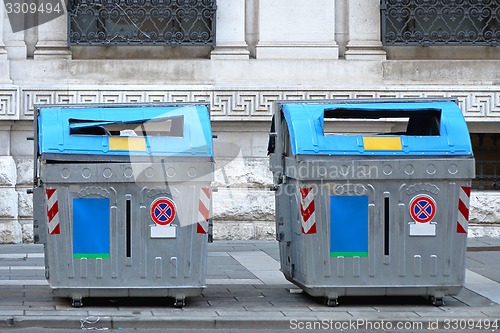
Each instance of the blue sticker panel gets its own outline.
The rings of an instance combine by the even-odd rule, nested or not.
[[[353,257],[355,256],[364,257],[368,256],[368,196],[330,196],[330,219],[331,223],[330,234],[330,256],[336,256]]]
[[[110,258],[110,202],[109,198],[73,198],[73,254],[74,258]]]

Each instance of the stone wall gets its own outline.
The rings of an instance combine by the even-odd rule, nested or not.
[[[32,134],[33,104],[134,102],[189,101],[205,101],[210,102],[214,133],[219,137],[214,140],[216,165],[214,186],[219,189],[214,194],[214,231],[216,239],[274,239],[274,193],[268,189],[272,184],[271,174],[268,169],[267,144],[271,113],[275,101],[281,99],[377,98],[394,97],[398,98],[447,97],[457,98],[469,124],[470,130],[476,132],[497,130],[500,111],[500,91],[494,86],[430,86],[390,85],[376,88],[304,88],[300,90],[289,88],[273,89],[240,87],[222,88],[203,86],[175,86],[163,87],[141,86],[74,86],[70,88],[45,88],[23,87],[4,89],[5,98],[0,114],[3,129],[0,133],[3,142],[0,169],[0,243],[32,242],[32,197],[25,191],[31,187],[33,171],[32,160],[34,142],[25,140]],[[479,225],[500,223],[499,208],[499,195],[495,192],[474,192],[471,199],[471,223]],[[349,124],[349,130],[366,131],[366,123]],[[475,229],[474,234],[482,234]]]
[[[268,168],[267,145],[269,126],[269,121],[213,121],[213,131],[218,137],[214,140],[215,160],[215,180],[213,185],[217,190],[213,195],[214,239],[274,239],[274,193],[270,190],[272,183],[272,175]],[[33,142],[25,139],[33,134],[30,120],[13,124],[10,131],[13,151],[16,156],[0,156],[0,243],[33,242],[32,215],[32,196],[25,191],[32,186],[33,166],[31,154]],[[473,191],[471,197],[470,236],[498,235],[500,220],[500,193],[492,191]]]
[[[0,159],[0,243],[19,243],[22,239],[22,229],[20,224],[18,221],[18,194],[15,188],[17,177],[16,165],[14,159],[9,156],[1,156]]]
[[[223,154],[216,161],[215,181],[213,185],[217,190],[213,195],[214,239],[274,239],[274,192],[270,191],[272,180],[267,158],[243,156],[240,149],[237,156],[231,159]],[[32,176],[32,159],[28,158],[15,160],[10,157],[0,157],[0,243],[29,243],[33,241],[32,215],[32,200],[31,195],[26,193],[26,189],[31,186]],[[500,236],[500,209],[500,193],[473,191],[471,195],[470,231],[468,236]],[[220,148],[228,145],[220,140],[215,146]]]
[[[470,223],[481,224],[496,224],[500,223],[500,192],[496,191],[471,191],[471,199],[470,203],[471,207],[470,218]]]
[[[214,130],[219,137],[216,141],[216,161],[215,186],[219,189],[214,195],[215,237],[220,239],[243,238],[274,238],[274,202],[266,156],[267,136],[273,108],[277,100],[319,99],[447,97],[457,99],[468,123],[471,132],[486,133],[500,132],[500,48],[496,47],[408,47],[383,47],[380,38],[380,0],[317,0],[307,3],[296,0],[218,0],[216,45],[212,47],[134,47],[68,47],[67,17],[63,16],[27,31],[11,33],[4,6],[0,6],[0,26],[4,28],[0,36],[0,168],[0,242],[32,242],[32,200],[26,190],[31,187],[33,146],[25,138],[31,136],[35,104],[130,103],[201,101],[210,103]],[[478,193],[473,199],[472,220],[476,223],[499,221],[497,198],[493,193]],[[351,124],[351,130],[364,130],[366,123]]]

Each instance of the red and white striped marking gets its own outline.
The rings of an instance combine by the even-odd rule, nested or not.
[[[315,234],[316,230],[315,207],[314,196],[312,188],[300,188],[301,201],[300,202],[300,209],[302,220],[302,233],[307,234]]]
[[[200,192],[198,212],[197,225],[197,233],[202,234],[207,234],[209,225],[210,214],[211,200],[211,188],[200,188]]]
[[[51,235],[60,234],[60,228],[59,213],[57,193],[56,189],[52,188],[46,188],[46,205],[47,209],[48,227],[48,233]]]
[[[471,188],[468,186],[461,186],[459,190],[458,210],[457,225],[457,233],[467,234],[468,222],[469,218],[470,198],[470,192]]]

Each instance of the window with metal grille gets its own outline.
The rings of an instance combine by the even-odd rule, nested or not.
[[[491,134],[481,133],[472,133],[471,137],[476,164],[476,177],[473,181],[473,188],[481,190],[500,190],[500,133]]]
[[[496,46],[500,44],[500,0],[381,0],[382,34],[382,41],[384,45],[422,45],[426,46],[435,45],[487,45]]]
[[[207,45],[213,45],[215,40],[215,22],[216,0],[69,0],[68,6],[69,26],[69,44],[74,45]]]

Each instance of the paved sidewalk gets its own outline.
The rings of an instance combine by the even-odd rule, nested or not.
[[[310,325],[323,324],[322,328],[353,328],[344,325],[354,325],[358,328],[369,328],[371,324],[383,329],[396,329],[401,324],[424,330],[442,328],[464,320],[482,325],[496,321],[500,327],[500,238],[470,238],[467,259],[466,287],[457,297],[446,297],[444,307],[434,307],[421,297],[352,297],[340,298],[340,307],[325,307],[320,300],[309,296],[285,280],[279,269],[279,253],[277,241],[217,241],[209,245],[207,283],[207,288],[201,297],[188,298],[186,306],[182,309],[173,308],[171,300],[143,298],[117,299],[84,299],[84,308],[72,308],[70,300],[53,296],[44,277],[43,247],[38,245],[0,245],[0,327],[97,328],[119,329],[134,328],[249,328],[253,329],[274,328],[306,328]]]

